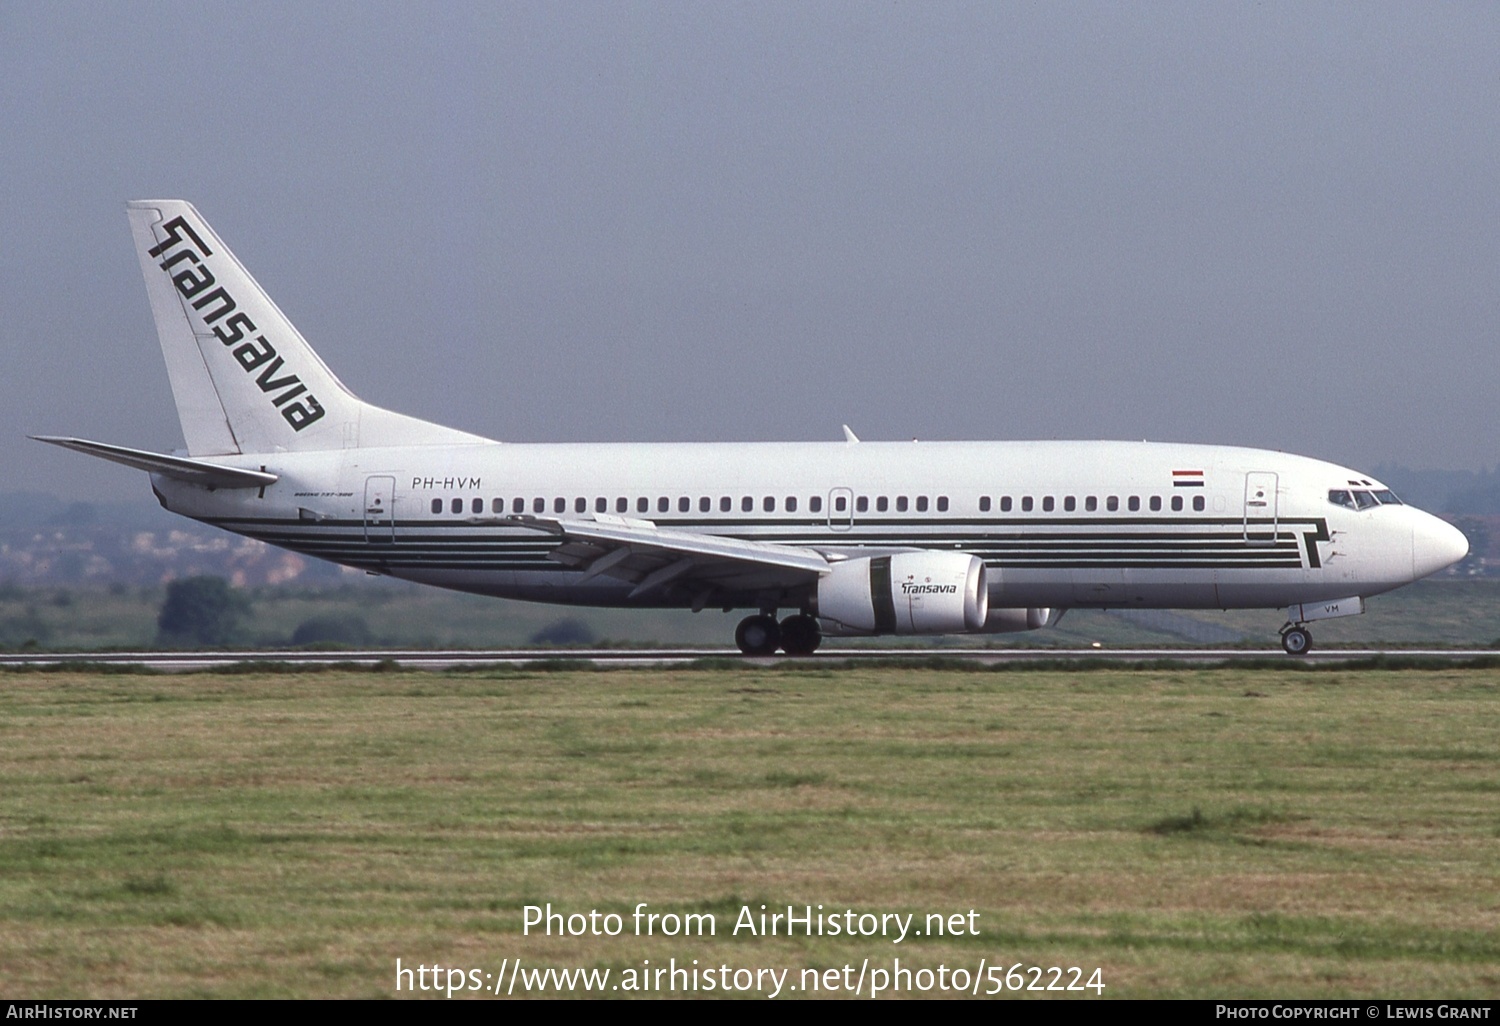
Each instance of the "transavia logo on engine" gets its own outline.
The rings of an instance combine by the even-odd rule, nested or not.
[[[237,303],[224,287],[217,285],[215,277],[202,259],[213,254],[183,217],[177,217],[161,225],[167,237],[147,252],[150,257],[159,258],[172,251],[158,266],[169,275],[181,296],[199,313],[218,339],[231,353],[246,373],[253,375],[260,390],[272,396],[271,403],[296,432],[324,417],[325,410],[296,374],[289,373],[279,376],[285,362],[265,336],[256,335],[257,327],[245,313],[236,313]],[[185,263],[185,267],[174,273],[172,268]]]
[[[957,585],[949,584],[916,583],[908,581],[901,583],[902,595],[935,594],[956,594],[958,590]]]

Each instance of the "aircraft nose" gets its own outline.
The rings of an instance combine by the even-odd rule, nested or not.
[[[1412,542],[1413,572],[1415,578],[1420,578],[1437,572],[1458,562],[1468,554],[1469,544],[1465,535],[1452,525],[1435,517],[1424,514],[1420,520],[1413,525]]]

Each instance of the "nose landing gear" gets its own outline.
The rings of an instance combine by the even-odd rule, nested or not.
[[[1281,629],[1281,640],[1284,651],[1289,655],[1298,656],[1306,656],[1311,649],[1312,643],[1311,635],[1305,626],[1289,622]]]

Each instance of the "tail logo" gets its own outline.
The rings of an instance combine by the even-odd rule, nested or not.
[[[226,288],[220,285],[204,260],[213,253],[185,219],[179,216],[160,226],[166,237],[147,252],[150,257],[159,260],[159,267],[170,276],[177,291],[198,313],[247,374],[251,374],[260,390],[271,397],[271,402],[294,431],[300,431],[324,416],[325,410],[295,373],[282,373],[285,361],[244,312],[237,312],[238,304]]]

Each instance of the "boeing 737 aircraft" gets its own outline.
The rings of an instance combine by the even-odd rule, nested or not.
[[[1288,654],[1309,651],[1308,621],[1363,612],[1365,599],[1446,568],[1467,554],[1467,541],[1453,526],[1407,505],[1367,474],[1305,457],[1245,448],[1140,442],[862,442],[846,428],[844,442],[778,444],[506,444],[368,405],[346,390],[190,203],[165,200],[130,202],[128,212],[185,440],[185,454],[167,455],[67,437],[39,439],[149,472],[154,492],[167,510],[281,547],[371,572],[478,594],[578,605],[749,609],[735,636],[746,654],[811,654],[825,635],[986,634],[1037,629],[1068,608],[1284,608],[1282,641]]]

